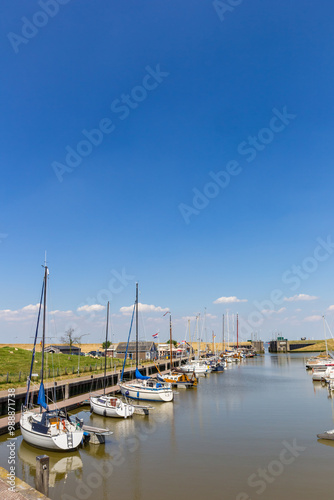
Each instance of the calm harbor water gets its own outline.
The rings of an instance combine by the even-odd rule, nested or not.
[[[258,499],[282,500],[287,498],[296,500],[332,499],[334,494],[333,462],[334,458],[334,442],[317,441],[317,433],[334,428],[333,418],[334,412],[333,400],[329,398],[328,391],[318,383],[314,384],[305,369],[305,355],[296,354],[284,355],[268,354],[230,367],[222,373],[212,374],[206,378],[201,378],[197,389],[177,392],[174,403],[155,404],[155,409],[149,417],[138,416],[123,421],[92,415],[86,410],[77,413],[85,422],[101,427],[108,427],[115,433],[108,437],[105,445],[89,445],[72,454],[44,452],[50,456],[50,499],[69,499],[106,500],[118,497],[137,500],[162,500],[174,498],[241,500]],[[18,430],[17,435],[17,476],[34,486],[36,454],[44,454],[23,442]],[[0,466],[7,468],[7,435],[0,439]]]

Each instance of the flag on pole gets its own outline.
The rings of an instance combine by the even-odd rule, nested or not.
[[[153,338],[157,338],[159,334],[159,332],[157,332],[157,333],[152,335]]]

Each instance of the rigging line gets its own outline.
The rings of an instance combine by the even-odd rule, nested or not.
[[[40,318],[41,313],[43,296],[44,292],[44,279],[43,282],[41,296],[38,315],[36,330],[33,349],[32,358],[29,377],[28,376],[27,386],[27,390],[25,402],[25,406],[27,406],[29,399],[29,394],[31,378],[36,349],[36,344],[38,333]]]
[[[146,330],[143,315],[139,307],[139,313],[140,327],[140,331],[144,333],[141,336],[140,334],[141,342],[143,338],[146,343],[147,339]]]
[[[130,337],[132,329],[134,316],[135,310],[135,304],[134,306],[131,321],[128,337],[126,352],[125,353],[123,365],[121,375],[121,382],[123,379],[124,371],[126,362],[128,349]]]
[[[326,318],[324,317],[325,322],[329,331],[331,335],[332,339],[334,339],[332,332],[329,326]]]

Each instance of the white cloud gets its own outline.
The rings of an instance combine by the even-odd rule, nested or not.
[[[218,317],[215,315],[213,315],[209,313],[207,313],[206,316],[207,318],[211,319],[215,319]]]
[[[40,304],[37,304],[33,305],[31,304],[26,306],[21,309],[22,312],[31,312],[33,313],[38,311],[40,306]]]
[[[318,315],[314,315],[306,317],[303,321],[306,322],[316,322],[321,320],[322,318],[322,316]]]
[[[97,304],[93,304],[91,305],[84,305],[77,308],[77,311],[80,312],[94,312],[101,311],[105,309],[105,306],[103,305]]]
[[[0,310],[0,319],[2,319],[9,322],[31,320],[32,316],[31,315],[37,312],[39,308],[39,304],[34,305],[30,304],[28,305],[23,307],[23,308],[16,310],[4,309],[6,310]]]
[[[0,310],[0,319],[2,319],[9,322],[14,321],[20,321],[24,319],[19,315],[19,311],[12,310],[8,309],[4,310]]]
[[[184,316],[180,318],[182,319],[180,320],[187,321],[189,320],[192,321],[196,320],[196,316]]]
[[[298,308],[294,310],[296,311],[294,312],[300,312],[303,310],[299,308]]]
[[[221,297],[217,299],[213,302],[214,304],[229,303],[234,303],[247,302],[247,299],[239,299],[235,296],[231,296],[229,297]]]
[[[158,317],[149,317],[145,319],[147,320],[145,321],[151,322],[164,324],[164,318]]]
[[[280,314],[286,310],[286,307],[284,307],[280,308],[280,309],[276,311],[277,310],[264,309],[260,312],[263,314],[269,314],[267,315],[276,314]]]
[[[73,314],[74,313],[70,310],[66,311],[57,310],[53,310],[55,311],[50,311],[51,316],[52,315],[63,316],[69,316]]]
[[[153,313],[151,312],[164,313],[169,311],[169,309],[167,308],[163,308],[159,306],[150,305],[146,304],[138,303],[138,310],[143,313]],[[120,312],[125,315],[131,315],[133,310],[133,305],[131,306],[124,306],[120,308]]]
[[[309,301],[318,299],[318,297],[305,294],[300,294],[289,297],[285,297],[284,300],[284,301],[288,302],[305,301]]]
[[[328,311],[333,311],[334,309],[334,305],[330,305],[327,310]]]

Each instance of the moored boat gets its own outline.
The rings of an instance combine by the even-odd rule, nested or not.
[[[20,427],[23,439],[31,445],[41,448],[50,450],[69,451],[76,449],[82,441],[83,437],[83,421],[76,418],[76,423],[72,422],[70,417],[64,411],[59,409],[49,410],[48,406],[46,402],[44,384],[44,358],[45,336],[46,312],[46,300],[48,269],[45,264],[44,269],[45,269],[35,337],[30,372],[27,382],[27,389],[25,403],[22,407],[20,422]],[[38,396],[39,411],[36,411],[29,402],[29,390],[36,349],[36,344],[42,307],[43,301],[43,320],[42,353],[41,380]]]
[[[123,368],[119,385],[122,395],[133,399],[142,400],[155,401],[168,402],[173,400],[173,392],[171,384],[159,381],[152,377],[142,375],[138,368],[138,282],[136,285],[136,295],[135,306],[133,311],[131,323],[128,340],[128,344],[129,344],[134,314],[136,312],[136,363],[135,380],[123,381],[124,370],[126,361],[126,356],[125,354]]]
[[[104,378],[104,382],[103,395],[90,396],[90,402],[91,410],[95,413],[107,417],[125,418],[133,416],[134,411],[134,407],[131,405],[114,396],[106,395],[106,367],[107,357],[108,335],[109,313],[109,302],[108,300],[107,307],[106,334],[105,347],[105,351]]]

